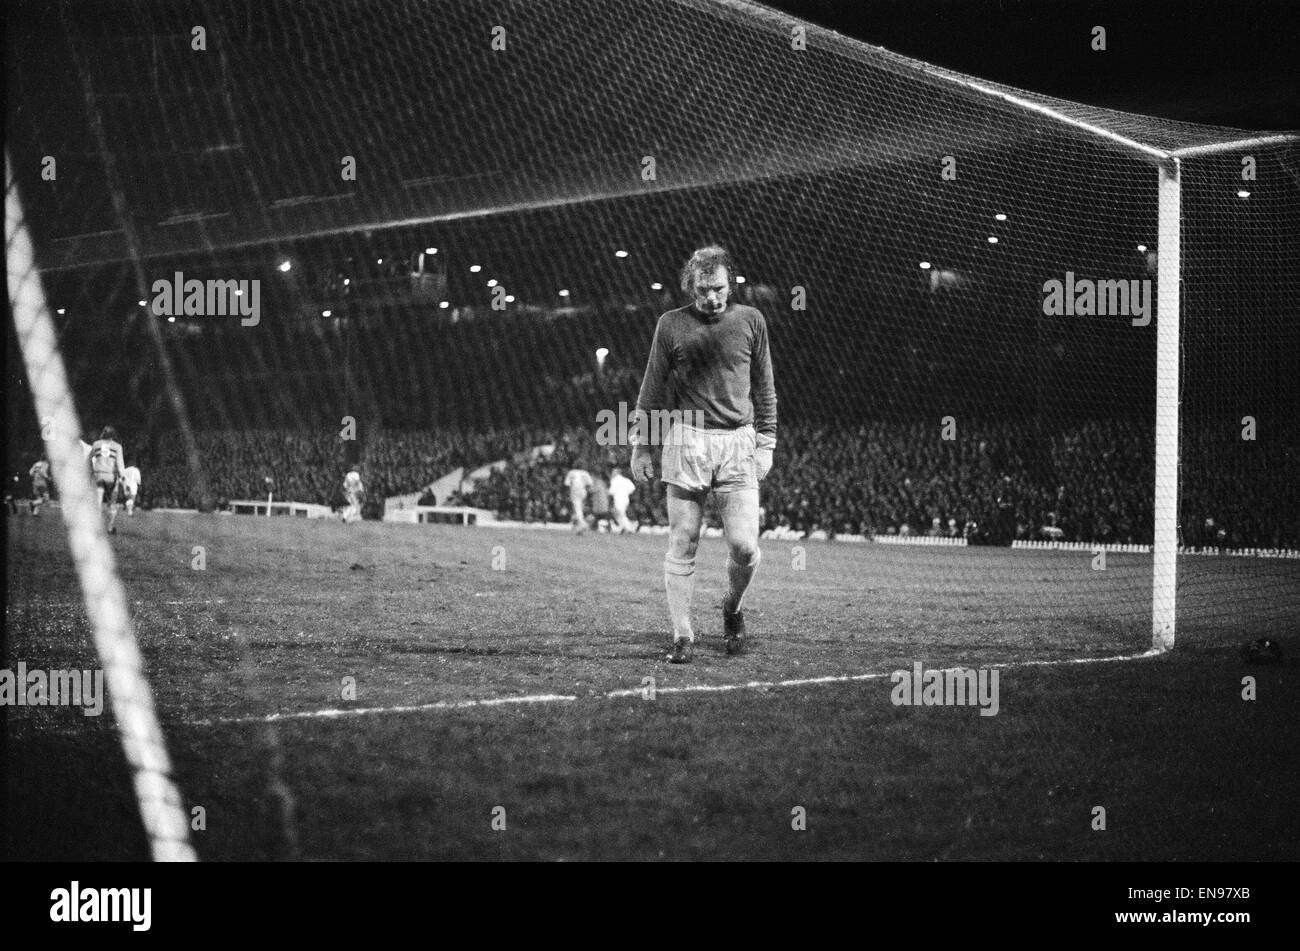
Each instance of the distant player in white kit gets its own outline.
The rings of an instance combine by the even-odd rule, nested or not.
[[[612,499],[614,515],[614,529],[619,533],[631,533],[635,531],[627,516],[627,510],[631,497],[635,490],[635,483],[622,474],[616,466],[611,472],[609,487],[609,493]]]
[[[580,534],[587,530],[584,509],[584,504],[587,494],[593,483],[593,479],[587,470],[575,468],[566,473],[564,484],[569,488],[572,513],[571,523],[574,531]]]
[[[118,509],[117,498],[118,483],[125,471],[123,447],[117,440],[117,435],[112,426],[106,426],[102,431],[99,439],[92,444],[89,457],[92,477],[98,496],[98,501],[101,507],[107,498],[109,506],[108,534],[115,534],[115,521]]]
[[[347,505],[343,514],[343,522],[348,523],[358,521],[362,518],[362,503],[364,496],[364,487],[359,473],[354,468],[346,474],[343,485],[343,490]]]
[[[138,467],[132,466],[124,470],[122,481],[122,485],[125,501],[125,507],[129,517],[133,517],[136,503],[141,483],[141,473]]]
[[[42,457],[30,468],[29,473],[31,480],[31,514],[39,517],[41,506],[50,501],[49,489],[50,471],[49,462]]]

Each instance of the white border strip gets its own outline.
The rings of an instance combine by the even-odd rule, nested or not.
[[[1146,544],[1124,543],[1096,543],[1064,541],[1015,540],[1011,545],[1011,549],[1032,550],[1047,550],[1096,553],[1099,549],[1111,553],[1127,553],[1150,554],[1153,546]],[[1247,557],[1280,559],[1300,559],[1300,550],[1250,547],[1239,549],[1218,548],[1211,546],[1178,546],[1176,554],[1229,557]]]

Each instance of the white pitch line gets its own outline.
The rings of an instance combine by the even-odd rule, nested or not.
[[[44,608],[84,608],[84,602],[78,601],[26,601],[5,606],[7,610],[12,607],[19,609]],[[171,600],[159,602],[144,600],[136,600],[131,603],[137,606],[142,606],[160,603],[166,605],[226,604],[228,599],[189,599],[187,600]]]
[[[362,708],[332,708],[276,714],[183,721],[184,726],[211,726],[277,722],[292,720],[322,719],[383,714],[421,712],[532,703],[571,702],[584,698],[574,695],[541,694],[459,701],[440,701],[425,704]],[[890,677],[895,671],[846,675],[836,675],[775,681],[754,681],[732,684],[655,687],[654,694],[724,693],[742,690],[761,690],[866,681]],[[1150,649],[1140,654],[998,663],[982,665],[991,668],[1005,668],[1119,662],[1138,660],[1161,655],[1165,651]],[[600,694],[590,695],[587,699],[617,699],[645,696],[647,687],[617,689]],[[976,669],[968,667],[928,668],[941,673],[951,670]]]
[[[325,718],[395,713],[418,712],[443,709],[462,709],[475,707],[525,703],[537,703],[578,700],[577,696],[544,694],[460,701],[442,701],[416,705],[404,705],[385,707],[357,708],[330,708],[321,710],[271,714],[263,716],[251,716],[190,721],[183,721],[186,726],[209,726],[246,723],[266,723],[300,719]]]

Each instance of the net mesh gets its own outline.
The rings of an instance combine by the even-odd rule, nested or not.
[[[751,4],[641,0],[500,3],[18,2],[11,23],[8,142],[84,433],[112,421],[144,475],[142,501],[153,508],[207,509],[266,499],[342,507],[342,473],[360,466],[374,517],[386,498],[464,503],[512,520],[564,521],[563,472],[576,463],[601,471],[627,454],[595,439],[597,413],[634,404],[657,315],[681,303],[676,270],[695,247],[718,241],[738,260],[740,299],[761,309],[769,325],[780,405],[778,465],[763,487],[763,529],[778,535],[923,536],[977,543],[1151,544],[1153,514],[1158,153],[1261,135],[1101,110],[977,80],[850,40]],[[1178,519],[1186,546],[1300,549],[1297,503],[1297,151],[1274,142],[1182,161],[1182,492]],[[1268,633],[1300,608],[1287,573],[1244,559],[1229,583],[1190,564],[1180,583],[1193,599],[1188,628],[1202,636]],[[1145,644],[1150,632],[1150,576],[1139,571],[1116,583],[1105,609],[1074,608],[1068,624],[1101,646]],[[41,445],[28,378],[9,350],[9,469],[23,474]],[[186,313],[183,281],[256,281],[256,314]],[[646,525],[666,522],[662,487],[639,487],[629,514]],[[508,460],[486,478],[435,492],[440,477]],[[981,561],[959,569],[975,588],[1016,565]],[[290,797],[272,780],[285,840],[293,841]],[[1088,566],[1077,559],[1046,570],[1071,585]],[[1088,313],[1072,291],[1101,281],[1100,303]],[[1050,281],[1061,282],[1062,313],[1047,313]],[[1257,159],[1257,177],[1242,181],[1242,155]],[[236,651],[253,651],[249,634],[235,631]]]
[[[235,464],[245,483],[201,487],[199,457],[231,457],[230,441],[260,440],[259,460],[278,437],[246,434],[310,427],[322,442],[303,465],[268,461],[283,480],[293,468],[320,474],[354,461],[321,428],[349,415],[365,419],[369,433],[434,425],[476,429],[589,424],[595,407],[633,397],[647,342],[647,319],[675,302],[675,263],[706,240],[726,242],[748,273],[744,296],[764,307],[780,355],[783,422],[921,422],[952,415],[965,435],[939,454],[979,445],[977,425],[1015,418],[1036,448],[1013,447],[1028,523],[1054,512],[1078,541],[1149,541],[1149,481],[1138,451],[1108,479],[1127,488],[1114,518],[1048,498],[1091,455],[1068,446],[1092,438],[1080,422],[1111,420],[1103,439],[1132,447],[1149,435],[1155,331],[1115,316],[1043,316],[1044,280],[1151,280],[1156,190],[1148,156],[1065,120],[1164,150],[1229,140],[1245,133],[1093,109],[961,76],[748,5],[664,2],[646,7],[460,4],[432,19],[417,5],[364,16],[351,4],[325,4],[309,18],[293,5],[143,4],[124,12],[93,3],[23,10],[11,124],[20,174],[38,176],[44,155],[58,160],[58,179],[32,182],[39,243],[61,311],[74,383],[106,418],[126,420],[172,504],[188,506],[253,494],[256,465]],[[149,318],[152,280],[260,278],[265,322]],[[1244,303],[1211,234],[1236,199],[1230,184],[1188,200],[1190,307],[1210,312]],[[1252,243],[1281,239],[1294,161],[1276,149],[1250,208],[1254,229],[1230,246],[1257,263]],[[1282,381],[1252,372],[1267,334],[1293,335],[1282,315],[1291,275],[1283,256],[1261,279],[1278,303],[1260,317],[1261,334],[1234,337],[1235,380]],[[893,514],[893,522],[962,514],[953,498]],[[181,414],[214,450],[175,444]],[[330,479],[293,489],[312,501],[329,502]],[[415,473],[383,488],[386,494],[420,489]],[[872,514],[853,529],[884,529],[891,513]],[[1192,334],[1187,348],[1214,355],[1218,347]],[[590,363],[600,345],[612,355],[596,375]],[[492,279],[512,298],[494,311]]]
[[[1295,212],[1300,208],[1300,149],[1292,148],[1244,148],[1182,162],[1183,224],[1182,338],[1180,526],[1183,545],[1202,552],[1296,549],[1300,531],[1300,432],[1295,411],[1300,397],[1295,369],[1300,363],[1300,335],[1295,289],[1300,286],[1300,230]],[[1294,583],[1270,561],[1253,559],[1215,592],[1217,604],[1197,617],[1186,617],[1187,624],[1210,629],[1232,627],[1235,609],[1244,603],[1293,603]],[[1189,593],[1211,590],[1215,582],[1190,569],[1180,580],[1180,589]],[[1294,624],[1279,616],[1276,631],[1283,631]]]

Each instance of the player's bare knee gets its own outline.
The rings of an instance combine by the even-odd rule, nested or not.
[[[736,565],[756,565],[760,557],[760,551],[756,540],[746,539],[730,543],[729,556]]]
[[[684,529],[674,529],[669,532],[669,548],[668,555],[675,558],[686,559],[695,559],[697,551],[699,535]]]

